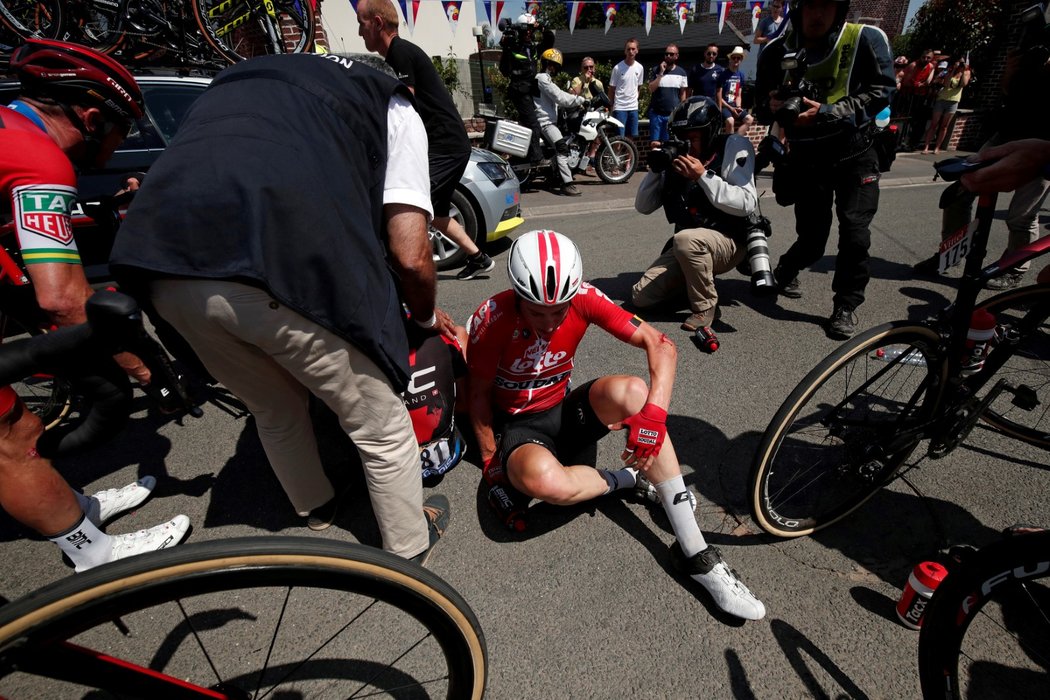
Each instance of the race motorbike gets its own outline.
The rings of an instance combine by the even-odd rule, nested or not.
[[[563,120],[566,124],[562,129],[568,149],[568,165],[573,172],[581,172],[581,159],[588,151],[592,142],[597,141],[598,147],[594,158],[590,162],[599,178],[609,184],[622,184],[627,182],[637,169],[639,156],[636,146],[630,139],[616,134],[615,129],[623,128],[623,124],[611,116],[604,106],[591,102],[584,102],[582,118]],[[539,175],[551,182],[557,181],[555,157],[557,149],[542,143],[545,161],[534,163],[527,158],[528,140],[532,138],[531,130],[511,120],[488,116],[483,146],[506,157],[522,185]]]

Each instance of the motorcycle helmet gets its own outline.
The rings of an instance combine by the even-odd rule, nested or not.
[[[30,98],[43,98],[61,103],[95,106],[111,117],[121,121],[130,122],[143,116],[143,99],[141,91],[131,73],[114,59],[84,46],[68,42],[38,39],[28,39],[25,44],[15,50],[10,59],[10,68],[20,79],[23,93]]]
[[[801,27],[801,17],[802,7],[807,0],[791,0],[790,10],[788,16],[792,26],[797,27]],[[837,27],[842,25],[845,21],[850,8],[850,0],[832,0],[838,3],[837,14],[835,25]]]
[[[522,27],[535,27],[537,23],[534,15],[527,13],[523,13],[514,20],[514,25]]]
[[[693,96],[676,107],[671,113],[668,126],[671,133],[680,139],[687,140],[687,133],[693,131],[700,131],[702,136],[702,142],[705,148],[709,146],[717,135],[721,133],[723,126],[723,119],[721,111],[711,98],[704,96]]]
[[[514,290],[520,298],[539,305],[552,306],[568,302],[576,295],[582,282],[582,261],[577,246],[567,237],[552,230],[534,230],[521,235],[512,245],[508,259],[508,274]]]
[[[544,62],[553,64],[560,69],[563,64],[563,56],[560,50],[553,48],[549,48],[541,53],[541,58]]]

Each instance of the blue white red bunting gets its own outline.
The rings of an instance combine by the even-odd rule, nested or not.
[[[728,0],[719,0],[717,3],[718,29],[719,34],[721,34],[723,30],[724,24],[728,16],[730,10],[733,3]]]
[[[610,28],[614,24],[619,2],[603,2],[603,8],[605,16],[605,33],[607,34]]]
[[[455,34],[459,19],[461,7],[461,0],[442,0],[442,3],[445,14],[449,22],[453,35]]]
[[[765,2],[764,0],[750,0],[751,13],[752,19],[752,35],[757,31],[757,27],[759,23]]]
[[[573,33],[576,23],[580,16],[585,4],[584,0],[568,0],[568,19],[570,35]]]
[[[653,1],[642,2],[643,13],[646,32],[646,35],[649,35],[656,13],[657,6],[658,2]]]

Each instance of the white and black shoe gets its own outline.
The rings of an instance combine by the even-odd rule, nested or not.
[[[725,563],[716,547],[710,546],[687,559],[676,540],[671,546],[672,561],[676,569],[688,575],[703,586],[711,596],[717,606],[726,613],[747,620],[761,620],[765,615],[765,607],[742,582],[734,571]]]
[[[187,516],[181,514],[176,516],[170,521],[140,531],[118,535],[111,535],[111,553],[108,561],[114,561],[174,546],[181,542],[185,537],[190,527],[190,522]],[[90,566],[79,566],[74,569],[78,573],[88,570]]]
[[[156,485],[156,479],[152,476],[144,476],[137,481],[120,488],[109,489],[95,493],[87,498],[88,505],[85,509],[85,514],[96,527],[100,526],[114,517],[135,508],[148,499]]]

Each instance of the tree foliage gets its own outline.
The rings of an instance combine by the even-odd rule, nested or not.
[[[929,48],[951,55],[963,55],[970,51],[979,49],[992,41],[997,27],[1008,21],[1007,0],[927,0],[914,17],[908,31],[908,56],[913,59],[916,53]]]

